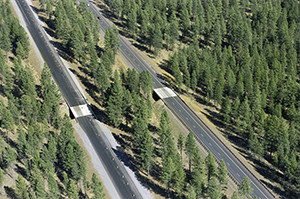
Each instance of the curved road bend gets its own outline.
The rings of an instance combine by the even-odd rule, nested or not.
[[[54,78],[66,100],[71,107],[86,104],[85,100],[66,70],[56,52],[41,28],[31,9],[25,0],[16,0],[17,3],[25,19],[27,26],[44,59],[48,65],[52,73]],[[106,137],[96,124],[94,123],[95,119],[93,116],[85,116],[77,118],[77,119],[82,128],[88,136],[92,144],[115,187],[121,199],[138,198],[143,198],[128,174],[124,166],[115,153]]]
[[[256,196],[262,199],[269,199],[274,198],[272,194],[262,185],[260,181],[255,178],[252,174],[227,148],[203,123],[177,95],[176,97],[164,98],[163,100],[180,118],[189,128],[193,131],[194,135],[198,137],[214,155],[218,160],[224,159],[228,170],[236,180],[240,183],[246,175],[250,178],[252,187],[254,190],[252,196]],[[151,69],[151,64],[146,61],[130,44],[124,37],[120,35],[120,41],[121,43],[120,47],[121,51],[125,56],[133,65],[137,70],[141,71],[146,70],[150,72],[153,81],[153,85],[155,89],[159,88],[166,87],[164,81],[158,78],[156,73]],[[104,30],[110,26],[111,26],[109,22],[101,12],[93,4],[89,8],[93,13],[95,17],[100,15],[102,19],[98,21]]]

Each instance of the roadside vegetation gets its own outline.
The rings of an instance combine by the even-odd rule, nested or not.
[[[164,197],[179,198],[197,198],[202,197],[219,198],[226,194],[227,180],[227,168],[222,160],[218,167],[211,153],[204,161],[191,133],[185,139],[182,133],[178,140],[174,140],[169,116],[164,109],[161,114],[159,126],[151,126],[150,121],[153,116],[152,109],[152,82],[149,72],[139,72],[129,69],[112,70],[119,47],[119,31],[114,27],[110,28],[105,31],[104,41],[99,40],[99,26],[88,9],[85,2],[75,3],[69,0],[55,2],[39,1],[42,9],[38,9],[39,12],[54,13],[53,16],[48,14],[48,19],[44,19],[49,28],[48,32],[59,41],[54,44],[67,54],[68,59],[81,65],[80,70],[84,72],[87,77],[85,85],[89,85],[88,91],[95,101],[104,108],[105,116],[103,122],[128,133],[126,139],[130,143],[125,146],[131,149],[133,156],[129,158],[139,174],[153,191]],[[238,197],[247,197],[252,191],[247,177],[245,177],[245,185],[239,187],[239,191],[233,194]],[[188,161],[182,160],[183,156],[188,156]]]
[[[300,181],[299,108],[300,38],[300,5],[298,0],[255,0],[251,1],[247,0],[187,0],[183,1],[171,0],[113,0],[105,1],[111,12],[107,13],[118,20],[118,26],[125,36],[133,38],[139,42],[136,47],[151,52],[156,56],[161,49],[172,50],[167,62],[159,64],[163,69],[173,75],[174,79],[170,84],[180,93],[188,93],[200,103],[216,108],[219,112],[211,119],[229,139],[233,143],[242,149],[242,154],[249,160],[253,162],[255,168],[261,175],[270,180],[274,184],[265,184],[276,193],[287,198],[299,198],[300,192]]]
[[[23,199],[46,198],[84,198],[82,197],[105,198],[103,191],[104,187],[96,175],[93,175],[90,183],[86,177],[86,168],[85,155],[83,150],[75,140],[73,133],[73,128],[70,119],[67,115],[61,116],[60,109],[60,105],[61,96],[58,89],[52,79],[51,73],[46,63],[39,79],[35,79],[29,65],[29,41],[23,28],[19,23],[18,19],[14,16],[9,1],[0,1],[0,17],[1,21],[0,36],[0,124],[0,174],[1,198],[16,198]]]

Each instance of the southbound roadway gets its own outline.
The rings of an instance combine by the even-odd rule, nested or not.
[[[43,28],[39,24],[31,9],[25,0],[16,0],[19,7],[25,20],[27,27],[31,34],[44,59],[51,71],[55,80],[59,87],[61,92],[66,100],[66,101],[70,107],[87,104],[86,100],[82,95],[58,56],[55,50],[45,34]],[[109,142],[104,134],[94,122],[96,118],[93,116],[84,116],[77,118],[77,121],[88,136],[93,146],[116,189],[120,198],[124,199],[137,198],[143,198],[142,196],[125,169],[124,164],[120,160],[112,148]]]
[[[215,158],[219,161],[223,159],[225,161],[228,171],[234,178],[240,184],[242,180],[247,175],[250,179],[253,190],[252,197],[257,196],[257,198],[266,199],[270,199],[275,197],[267,189],[233,154],[204,124],[195,114],[183,101],[177,94],[175,97],[170,97],[162,99],[164,102],[195,135],[197,139],[201,141],[204,146],[214,154]],[[133,48],[129,41],[120,34],[120,48],[121,52],[135,68],[136,70],[141,71],[149,71],[152,77],[154,89],[168,87],[168,86],[162,78],[159,78],[161,75],[155,72],[149,62],[147,62],[139,52]],[[96,18],[100,16],[102,20],[98,20],[104,32],[107,28],[112,26],[112,23],[106,18],[105,13],[102,13],[93,2],[90,2],[89,8],[92,12]]]

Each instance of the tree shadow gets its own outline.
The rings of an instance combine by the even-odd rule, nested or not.
[[[97,90],[98,90],[96,86],[94,85],[96,84],[91,83],[90,78],[89,80],[87,76],[85,77],[81,75],[75,70],[70,68],[69,70],[75,75],[76,75],[85,87],[86,88],[85,91],[93,98],[95,102],[99,104],[101,107],[101,100],[102,100],[98,94],[97,95]]]
[[[165,59],[164,59],[158,64],[157,64],[161,69],[169,73],[170,74],[172,74],[173,73],[170,67],[170,61]]]
[[[93,104],[90,104],[90,106],[94,113],[97,117],[97,119],[101,122],[105,124],[110,124],[109,121],[109,119],[104,111],[104,110],[99,109],[98,107]]]
[[[138,38],[135,40],[138,42],[134,42],[132,45],[141,51],[146,52],[150,58],[155,58],[153,54],[153,51],[149,49],[150,48],[146,46],[147,44],[147,42],[144,42],[142,39]]]
[[[28,179],[29,175],[28,177],[26,174],[25,168],[21,167],[17,164],[16,163],[16,167],[14,169],[17,173],[21,175],[26,179]]]
[[[131,148],[132,148],[133,139],[129,136],[124,134],[120,134],[118,135],[112,132],[112,134],[115,139],[121,147],[122,149]]]
[[[224,122],[221,120],[223,119],[221,115],[221,114],[218,113],[214,111],[212,111],[209,109],[206,108],[204,109],[206,112],[203,111],[202,113],[217,127],[219,128],[217,129],[221,129],[225,127]]]
[[[4,186],[4,190],[5,190],[7,196],[11,199],[16,199],[17,197],[17,196],[14,189],[13,188],[8,186]]]
[[[136,164],[135,160],[133,156],[129,154],[127,154],[123,151],[121,147],[118,146],[116,147],[117,149],[112,148],[113,151],[120,161],[124,163],[124,165],[128,167],[131,170],[136,173],[137,173],[136,171],[137,169],[135,165],[136,165]],[[114,133],[113,134],[114,136]],[[132,164],[133,163],[135,164]]]
[[[56,33],[52,30],[44,26],[43,27],[46,33],[52,37],[57,39],[57,37]]]
[[[261,175],[267,179],[268,179],[277,183],[280,184],[284,183],[286,181],[284,175],[276,170],[265,163],[263,161],[259,160],[252,155],[249,154],[246,158],[252,162],[252,165],[257,172]],[[260,180],[261,182],[271,190],[275,192],[275,193],[279,195],[284,196],[286,195],[285,191],[281,190],[280,188],[269,183],[263,180]]]
[[[50,40],[50,42],[56,49],[58,55],[64,59],[70,62],[71,63],[75,62],[74,61],[73,55],[72,52],[69,51],[68,48],[64,47],[62,43],[56,41]]]

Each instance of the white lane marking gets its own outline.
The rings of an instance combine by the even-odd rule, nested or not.
[[[180,108],[179,111],[180,112],[181,112]]]
[[[210,146],[213,146],[211,145],[213,144],[209,143]]]
[[[193,127],[194,128],[196,128],[194,124]]]
[[[239,177],[241,176],[237,173],[237,174]]]

